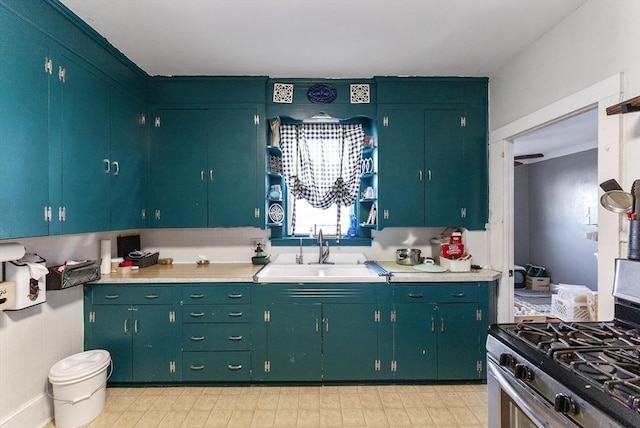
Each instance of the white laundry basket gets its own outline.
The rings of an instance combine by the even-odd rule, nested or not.
[[[112,364],[109,352],[105,350],[91,350],[70,356],[56,363],[49,371],[49,380],[53,387],[54,414],[56,428],[76,428],[88,423],[97,417],[104,408],[106,384],[108,379],[107,370]]]

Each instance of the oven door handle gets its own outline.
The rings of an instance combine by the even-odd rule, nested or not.
[[[500,388],[504,390],[525,415],[538,427],[543,428],[554,428],[559,425],[551,424],[540,417],[540,411],[533,408],[527,401],[523,399],[521,395],[504,375],[500,369],[491,361],[486,365],[491,376],[495,378],[499,384]],[[576,427],[578,426],[565,419],[561,422],[563,426],[572,427]],[[555,415],[555,410],[536,400],[550,412]],[[558,419],[553,422],[560,422]],[[533,395],[531,398],[536,399]]]

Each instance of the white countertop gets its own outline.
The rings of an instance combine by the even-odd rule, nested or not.
[[[241,282],[250,283],[254,282],[254,276],[263,266],[245,262],[228,262],[226,263],[211,263],[207,265],[199,266],[194,263],[176,263],[169,265],[156,265],[122,274],[118,273],[102,274],[100,280],[93,282],[95,284],[122,284],[197,283],[232,282]],[[483,282],[496,280],[501,277],[501,272],[485,269],[468,272],[452,272],[434,273],[417,271],[410,266],[399,265],[394,262],[376,262],[392,273],[388,281],[392,283],[413,282],[470,282],[479,281]]]
[[[501,277],[501,272],[487,269],[475,270],[468,272],[425,272],[414,269],[413,266],[400,265],[393,261],[377,261],[376,263],[392,273],[389,281],[393,283],[404,282],[469,282],[480,281],[482,282],[493,281]]]

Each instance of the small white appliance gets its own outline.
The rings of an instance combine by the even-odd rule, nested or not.
[[[5,279],[15,284],[14,305],[4,310],[18,310],[40,304],[46,301],[46,275],[48,271],[45,265],[46,260],[36,254],[26,254],[20,260],[8,261],[4,263]]]

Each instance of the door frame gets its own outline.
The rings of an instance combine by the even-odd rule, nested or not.
[[[623,139],[622,115],[606,116],[606,108],[622,100],[624,82],[622,73],[618,73],[597,83],[490,132],[489,149],[489,205],[490,209],[489,224],[489,261],[491,268],[502,273],[498,291],[498,323],[513,322],[513,301],[514,279],[510,273],[514,264],[514,199],[513,140],[519,136],[597,106],[598,112],[598,183],[614,177],[623,183],[621,163],[621,147]],[[598,320],[609,320],[613,318],[613,273],[614,259],[620,256],[620,247],[622,224],[622,216],[608,212],[602,206],[598,206],[598,251],[597,258]]]

